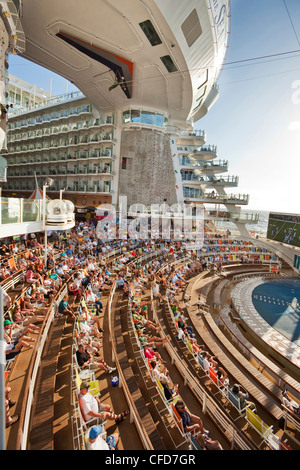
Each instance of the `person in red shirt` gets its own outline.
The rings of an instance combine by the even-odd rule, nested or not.
[[[163,360],[158,352],[154,350],[147,345],[144,345],[144,352],[145,358],[147,358],[151,360],[155,359],[159,361],[163,364],[167,362]]]

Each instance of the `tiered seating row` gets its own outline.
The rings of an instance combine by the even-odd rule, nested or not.
[[[197,360],[203,371],[211,380],[217,387],[218,389],[225,398],[230,401],[241,414],[246,414],[246,419],[249,421],[250,414],[248,408],[241,409],[240,402],[239,398],[232,393],[228,385],[225,385],[219,381],[214,371],[211,367],[206,371],[203,363],[203,359],[200,354],[196,355],[193,350],[192,345],[188,338],[185,338],[185,343],[190,354]],[[282,448],[282,444],[279,438],[272,433],[272,427],[269,427],[267,432],[263,435],[265,441],[271,448],[278,449]],[[173,321],[174,327],[178,330],[177,324],[176,317],[172,311],[169,304],[168,306],[170,315]],[[261,421],[257,416],[256,421]],[[252,424],[255,420],[256,419],[252,419]],[[207,314],[205,313],[204,317],[206,318]]]

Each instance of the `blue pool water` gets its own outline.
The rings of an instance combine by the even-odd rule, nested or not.
[[[291,341],[300,346],[300,280],[293,280],[284,280],[268,282],[263,283],[255,288],[252,293],[252,301],[255,308],[263,319],[276,330]]]

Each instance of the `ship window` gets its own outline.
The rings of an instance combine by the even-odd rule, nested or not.
[[[168,71],[169,73],[177,71],[177,69],[172,59],[169,55],[167,55],[160,58]]]
[[[125,111],[123,114],[123,123],[125,124],[130,122],[130,111],[128,110],[129,111]]]
[[[122,160],[122,169],[124,169],[125,171],[127,163],[127,158],[123,157]]]
[[[150,20],[146,20],[146,21],[139,23],[140,26],[144,33],[153,47],[154,46],[161,44],[162,42],[155,29]]]
[[[146,111],[142,111],[141,114],[141,122],[147,124],[151,125],[155,125],[155,113],[150,112]]]
[[[202,30],[199,19],[196,9],[194,9],[182,24],[181,28],[186,39],[188,45],[190,48],[202,33]]]

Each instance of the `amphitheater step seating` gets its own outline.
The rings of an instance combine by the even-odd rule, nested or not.
[[[58,356],[61,344],[61,340],[65,325],[65,317],[54,318],[52,326],[49,333],[45,347],[37,380],[36,395],[39,398],[34,401],[32,416],[32,426],[29,441],[31,450],[53,450],[53,431],[54,409],[54,394],[57,365]]]
[[[121,313],[114,316],[114,333],[119,364],[120,364],[127,385],[145,429],[154,449],[159,450],[165,450],[165,447],[157,430],[150,413],[145,403],[144,399],[138,386],[132,369],[129,363],[128,358],[125,341],[126,341],[126,333],[124,337],[122,333],[121,317],[122,317]],[[116,293],[113,303],[112,308],[116,313],[116,306],[118,303],[119,299],[122,294]],[[123,312],[125,319],[127,315],[127,307],[125,307]]]

